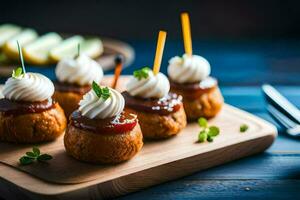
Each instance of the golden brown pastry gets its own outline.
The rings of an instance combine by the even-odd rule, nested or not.
[[[0,140],[3,141],[21,143],[36,143],[50,141],[55,139],[64,132],[66,125],[66,119],[64,113],[59,104],[53,101],[51,97],[54,91],[53,83],[46,77],[40,74],[34,73],[23,73],[20,67],[21,73],[17,74],[16,73],[6,81],[3,91],[4,98],[0,100]]]
[[[89,85],[85,86],[74,85],[66,83],[62,83],[56,82],[55,85],[55,91],[53,97],[61,106],[64,110],[66,117],[68,118],[74,110],[75,111],[78,107],[78,105],[84,94],[89,91],[91,87]]]
[[[78,128],[72,125],[69,125],[65,136],[64,141],[67,153],[71,155],[76,159],[88,162],[99,163],[117,163],[125,161],[130,159],[140,151],[143,145],[143,137],[140,128],[139,124],[137,123],[132,130],[121,133],[109,134],[101,133],[97,133],[93,131],[86,130]]]
[[[137,116],[129,111],[124,109],[124,99],[120,93],[113,89],[109,88],[102,88],[94,82],[93,85],[93,89],[84,95],[83,99],[80,101],[78,110],[74,111],[70,117],[70,121],[64,138],[64,142],[67,153],[77,159],[82,161],[94,163],[103,163],[116,164],[130,159],[140,151],[143,145],[143,136],[138,121]]]
[[[19,143],[36,143],[55,140],[59,136],[63,133],[66,127],[66,119],[63,111],[57,102],[51,105],[50,103],[50,108],[45,110],[41,112],[37,112],[31,113],[28,110],[23,113],[17,113],[22,111],[15,110],[16,114],[10,114],[6,111],[0,111],[0,141],[14,142]],[[0,107],[4,104],[8,104],[12,105],[12,103],[5,103],[6,99],[0,99]]]
[[[178,94],[183,96],[183,103],[186,114],[189,121],[195,121],[200,117],[211,118],[217,115],[220,111],[222,107],[224,102],[223,97],[217,85],[217,81],[210,77],[200,83],[184,84],[178,84],[171,81],[171,91]]]
[[[179,133],[186,125],[186,117],[182,103],[177,111],[168,114],[162,115],[158,115],[157,113],[145,112],[136,110],[132,110],[132,112],[136,113],[138,116],[139,121],[144,122],[142,123],[141,124],[141,129],[143,130],[143,134],[145,138],[150,139],[161,139],[168,138]]]
[[[169,60],[168,73],[171,84],[171,91],[176,93],[182,95],[184,107],[188,120],[191,121],[197,120],[200,117],[210,118],[216,116],[220,111],[222,107],[224,101],[221,93],[218,87],[218,83],[216,79],[209,76],[210,72],[210,65],[207,60],[200,56],[195,55],[191,55],[184,54],[182,57],[176,56]]]
[[[147,139],[161,139],[173,136],[179,133],[186,125],[186,117],[182,102],[182,96],[173,93],[169,93],[170,85],[166,76],[161,73],[154,75],[151,69],[147,68],[143,68],[134,72],[134,76],[131,77],[127,85],[127,91],[123,93],[126,103],[126,107],[136,113],[137,113],[143,136]]]

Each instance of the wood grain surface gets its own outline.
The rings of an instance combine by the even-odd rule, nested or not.
[[[22,167],[18,165],[18,158],[31,148],[31,146],[0,143],[1,152],[0,153],[0,169],[1,183],[3,187],[14,188],[13,191],[20,191],[22,195],[45,196],[65,199],[66,197],[70,198],[95,197],[113,197],[144,188],[153,185],[180,177],[243,157],[263,151],[272,144],[276,136],[276,129],[268,123],[252,115],[225,104],[220,114],[215,118],[209,121],[210,124],[216,125],[221,128],[221,134],[215,139],[213,143],[206,143],[200,144],[196,142],[199,129],[198,125],[194,123],[189,124],[179,135],[170,139],[156,142],[146,142],[141,152],[130,161],[115,166],[103,165],[93,165],[80,162],[66,155],[61,138],[51,143],[43,144],[39,145],[41,151],[53,155],[54,159],[47,164],[43,163],[37,163],[33,165]],[[247,122],[250,128],[246,133],[239,133],[239,125]],[[127,80],[127,76],[123,76],[119,83],[119,88],[121,91]],[[109,85],[112,77],[106,77],[104,82]]]

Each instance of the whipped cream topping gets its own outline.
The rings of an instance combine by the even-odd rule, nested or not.
[[[200,56],[196,55],[188,56],[190,55],[184,54],[182,58],[178,56],[174,57],[169,60],[168,72],[168,76],[170,77],[172,81],[179,83],[190,83],[202,81],[210,75],[211,69],[209,62],[204,58]]]
[[[97,62],[85,55],[80,55],[80,56],[74,59],[68,58],[63,59],[58,63],[56,68],[55,71],[57,79],[61,82],[64,82],[72,84],[77,84],[81,86],[87,85],[91,85],[93,81],[99,83],[103,77],[103,71],[101,66]]]
[[[51,98],[54,92],[54,86],[50,79],[43,75],[38,73],[27,73],[15,78],[12,77],[7,80],[5,84],[2,92],[5,98],[10,99],[8,100],[20,101],[37,102],[45,100]]]
[[[100,98],[97,96],[93,89],[92,89],[87,93],[83,96],[83,98],[79,103],[79,110],[83,116],[87,117],[91,119],[97,118],[98,119],[103,119],[116,116],[120,114],[123,110],[125,105],[125,101],[122,95],[117,91],[113,89],[109,88],[110,92],[110,97],[106,99]]]
[[[127,85],[127,90],[130,95],[145,98],[161,98],[165,96],[169,93],[170,88],[170,84],[168,79],[164,74],[160,73],[160,72],[156,75],[153,74],[152,70],[149,70],[147,78],[143,78],[139,79],[133,76],[130,79]]]

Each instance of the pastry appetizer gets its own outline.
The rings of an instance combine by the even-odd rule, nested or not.
[[[178,134],[186,125],[186,117],[182,102],[182,97],[174,93],[169,93],[170,87],[169,81],[165,75],[159,72],[159,68],[161,61],[163,47],[161,38],[165,36],[166,32],[160,32],[157,48],[153,71],[149,68],[146,67],[134,72],[127,85],[127,91],[123,93],[126,103],[126,107],[137,114],[142,131],[144,137],[148,139],[157,139],[166,138]]]
[[[78,103],[82,98],[84,94],[88,92],[91,88],[92,80],[99,83],[103,77],[103,72],[102,68],[98,63],[82,53],[74,58],[66,58],[60,61],[57,66],[55,72],[58,80],[55,84],[55,88],[54,99],[61,105],[64,110],[67,117],[75,110],[78,108]]]
[[[138,121],[137,116],[130,111],[125,109],[124,108],[125,101],[122,95],[114,89],[106,87],[101,87],[95,82],[93,82],[92,89],[84,95],[82,100],[80,101],[78,110],[74,111],[70,117],[70,121],[68,125],[64,139],[65,148],[68,154],[79,160],[94,163],[109,163],[113,164],[128,160],[139,152],[143,145],[143,138]]]
[[[18,68],[6,82],[2,91],[4,98],[0,99],[0,141],[3,141],[19,143],[36,143],[54,140],[63,133],[66,127],[66,119],[64,113],[59,104],[52,100],[52,96],[54,92],[54,85],[49,79],[41,74],[35,73],[26,73],[25,70],[24,64],[22,64],[23,68]]]
[[[204,58],[200,56],[192,54],[192,47],[190,34],[189,19],[187,13],[182,13],[182,23],[185,49],[185,53],[182,57],[176,56],[170,59],[168,69],[168,75],[170,80],[171,90],[173,92],[183,96],[183,103],[184,107],[188,120],[192,121],[197,119],[200,117],[210,118],[215,116],[221,109],[223,104],[223,98],[221,93],[218,87],[218,83],[216,79],[209,76],[211,71],[210,65],[208,61]]]

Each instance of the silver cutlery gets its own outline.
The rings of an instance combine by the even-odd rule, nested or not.
[[[267,84],[262,86],[262,89],[268,104],[267,109],[269,113],[276,122],[285,129],[287,134],[294,137],[300,136],[300,113],[299,109],[290,102],[273,87]]]
[[[291,119],[293,121],[299,124],[300,124],[300,110],[289,101],[282,95],[273,87],[270,85],[266,84],[261,87],[266,98],[267,102],[273,106],[287,117]]]
[[[280,125],[286,129],[287,130],[285,130],[288,135],[295,137],[299,137],[300,135],[300,125],[291,120],[283,114],[273,106],[272,105],[268,105],[267,108],[268,111],[274,120],[280,124],[278,125]]]

